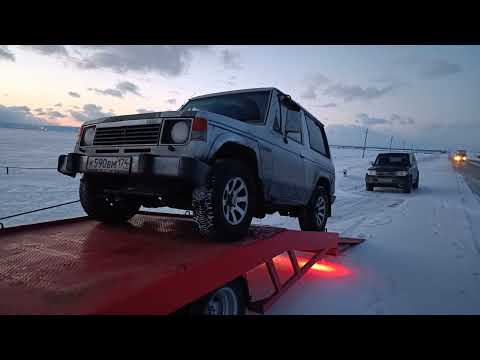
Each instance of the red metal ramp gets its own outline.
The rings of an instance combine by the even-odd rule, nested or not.
[[[0,314],[170,314],[263,263],[269,263],[276,256],[284,252],[296,250],[309,251],[322,255],[337,252],[340,238],[336,233],[311,233],[252,225],[249,237],[239,243],[214,243],[198,236],[193,229],[191,218],[142,212],[125,225],[110,226],[84,218],[6,229],[0,232]],[[270,298],[261,303],[251,304],[260,313],[276,298]]]

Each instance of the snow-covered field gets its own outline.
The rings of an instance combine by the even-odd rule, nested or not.
[[[480,203],[460,175],[453,170],[445,155],[417,155],[421,177],[419,189],[409,194],[387,189],[365,192],[364,175],[369,162],[375,158],[377,152],[367,152],[365,159],[361,158],[361,151],[332,149],[337,173],[337,200],[327,226],[329,231],[338,232],[342,235],[367,238],[365,243],[330,261],[346,268],[345,276],[334,276],[328,273],[312,270],[271,308],[270,314],[480,314]],[[74,179],[58,174],[55,170],[10,170],[9,176],[0,167],[0,218],[15,213],[78,199],[78,178]],[[72,150],[75,139],[75,133],[43,132],[0,128],[0,165],[55,168],[58,155]],[[75,204],[0,222],[7,226],[85,215],[80,205]],[[297,220],[275,214],[253,222],[295,229],[299,229]],[[342,175],[347,168],[347,176]]]

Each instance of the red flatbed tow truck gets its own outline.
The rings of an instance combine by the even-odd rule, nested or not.
[[[248,237],[241,242],[227,243],[214,243],[195,234],[192,220],[189,216],[141,212],[124,225],[106,225],[84,217],[0,229],[0,314],[180,314],[184,312],[206,314],[229,314],[223,302],[216,308],[215,296],[233,294],[224,289],[236,289],[235,309],[242,314],[247,310],[256,313],[263,313],[319,260],[328,255],[337,255],[347,248],[363,241],[362,239],[342,238],[336,233],[295,231],[265,226],[251,226]],[[271,281],[272,289],[266,293],[263,285],[263,297],[256,296],[255,282],[262,269]],[[293,274],[282,281],[276,265],[279,255],[288,259]],[[299,256],[309,253],[306,261],[299,261]]]

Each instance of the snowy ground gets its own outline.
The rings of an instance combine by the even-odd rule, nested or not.
[[[331,259],[350,270],[350,275],[342,277],[333,277],[318,271],[311,271],[281,299],[273,307],[270,314],[480,314],[480,203],[460,175],[454,171],[445,156],[430,156],[419,161],[421,180],[419,190],[407,195],[386,190],[370,193],[364,190],[362,179],[364,170],[359,159],[359,165],[352,165],[350,177],[339,181],[338,201],[328,227],[330,231],[336,231],[346,236],[356,236],[366,238],[366,242],[351,250],[339,259]]]
[[[480,201],[472,193],[461,175],[454,171],[445,155],[417,155],[421,177],[419,190],[409,194],[387,189],[365,192],[364,175],[369,162],[375,158],[377,152],[367,152],[365,159],[361,158],[361,151],[334,149],[334,160],[337,172],[337,200],[327,226],[329,231],[338,232],[342,235],[367,238],[365,243],[330,261],[346,268],[345,277],[312,270],[271,308],[270,314],[480,314]],[[79,178],[73,179],[59,174],[54,170],[10,170],[9,176],[0,168],[0,217],[37,208],[77,199]],[[55,168],[58,155],[72,150],[76,134],[6,129],[0,128],[0,165]],[[84,215],[80,205],[75,204],[9,220],[1,220],[7,226]],[[298,220],[274,214],[253,222],[294,229],[298,229]],[[347,176],[342,175],[347,168]]]

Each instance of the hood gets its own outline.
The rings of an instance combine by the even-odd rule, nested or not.
[[[83,123],[83,126],[90,125],[128,120],[133,120],[152,119],[161,118],[190,117],[194,117],[197,113],[196,111],[192,112],[193,111],[167,111],[163,112],[145,113],[137,114],[123,115],[101,118],[97,119],[89,120]]]

